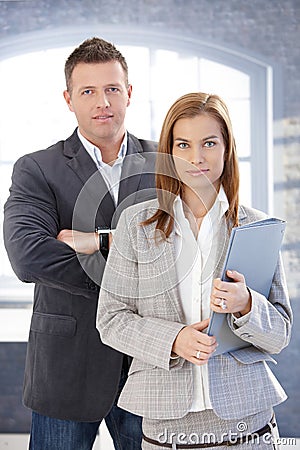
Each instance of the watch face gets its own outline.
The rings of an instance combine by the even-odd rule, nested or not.
[[[109,249],[109,233],[107,232],[104,233],[100,232],[99,235],[99,248],[101,253],[106,260],[108,255]]]

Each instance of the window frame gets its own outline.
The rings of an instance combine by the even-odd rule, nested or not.
[[[95,28],[67,29],[54,29],[52,34],[49,30],[30,33],[0,42],[0,60],[30,52],[70,46],[75,47],[89,36],[98,35],[120,46],[144,46],[149,48],[150,52],[159,49],[174,51],[182,54],[200,57],[228,66],[245,73],[250,76],[250,115],[251,153],[250,157],[241,157],[239,161],[250,161],[251,168],[256,168],[251,171],[251,190],[252,206],[272,215],[273,209],[273,114],[273,67],[268,62],[264,62],[255,56],[247,54],[241,50],[221,46],[215,43],[202,41],[194,37],[179,37],[175,35],[148,30],[133,29],[120,26],[101,25]],[[0,299],[0,305],[12,304]],[[16,304],[20,305],[21,300],[16,300]]]

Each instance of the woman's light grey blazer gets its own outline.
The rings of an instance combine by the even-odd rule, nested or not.
[[[109,255],[101,288],[97,324],[103,342],[116,349],[133,357],[128,379],[119,399],[119,407],[144,417],[158,419],[183,417],[191,408],[193,392],[192,364],[182,358],[170,360],[172,345],[178,333],[186,324],[179,296],[177,274],[175,266],[174,235],[158,244],[154,242],[155,224],[144,226],[139,224],[156,212],[158,204],[155,199],[128,208],[122,213]],[[278,353],[289,343],[291,330],[292,316],[281,259],[280,257],[268,299],[252,290],[252,309],[249,321],[233,332],[254,345],[243,349],[210,358],[208,363],[210,399],[214,412],[223,419],[239,419],[277,405],[286,399],[286,395],[266,363],[276,361],[269,355]],[[225,219],[218,237],[216,267],[205,267],[207,271],[213,270],[213,277],[220,276],[229,238]],[[243,224],[266,218],[265,213],[241,206],[239,212],[239,223]]]

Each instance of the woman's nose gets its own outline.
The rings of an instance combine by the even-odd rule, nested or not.
[[[201,146],[197,147],[194,148],[192,158],[192,163],[197,164],[199,164],[203,162],[205,158],[204,157],[204,152]]]

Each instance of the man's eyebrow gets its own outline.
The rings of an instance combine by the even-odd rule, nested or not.
[[[109,86],[122,86],[122,84],[118,82],[112,82],[108,83],[105,85],[106,87]]]
[[[121,83],[117,82],[110,82],[103,86],[104,88],[111,87],[121,87],[122,85]],[[82,85],[84,86],[79,86],[78,89],[79,90],[93,89],[97,89],[97,86],[93,85]]]
[[[80,91],[90,89],[94,89],[97,87],[90,85],[86,86],[80,86],[78,87],[78,91]]]

